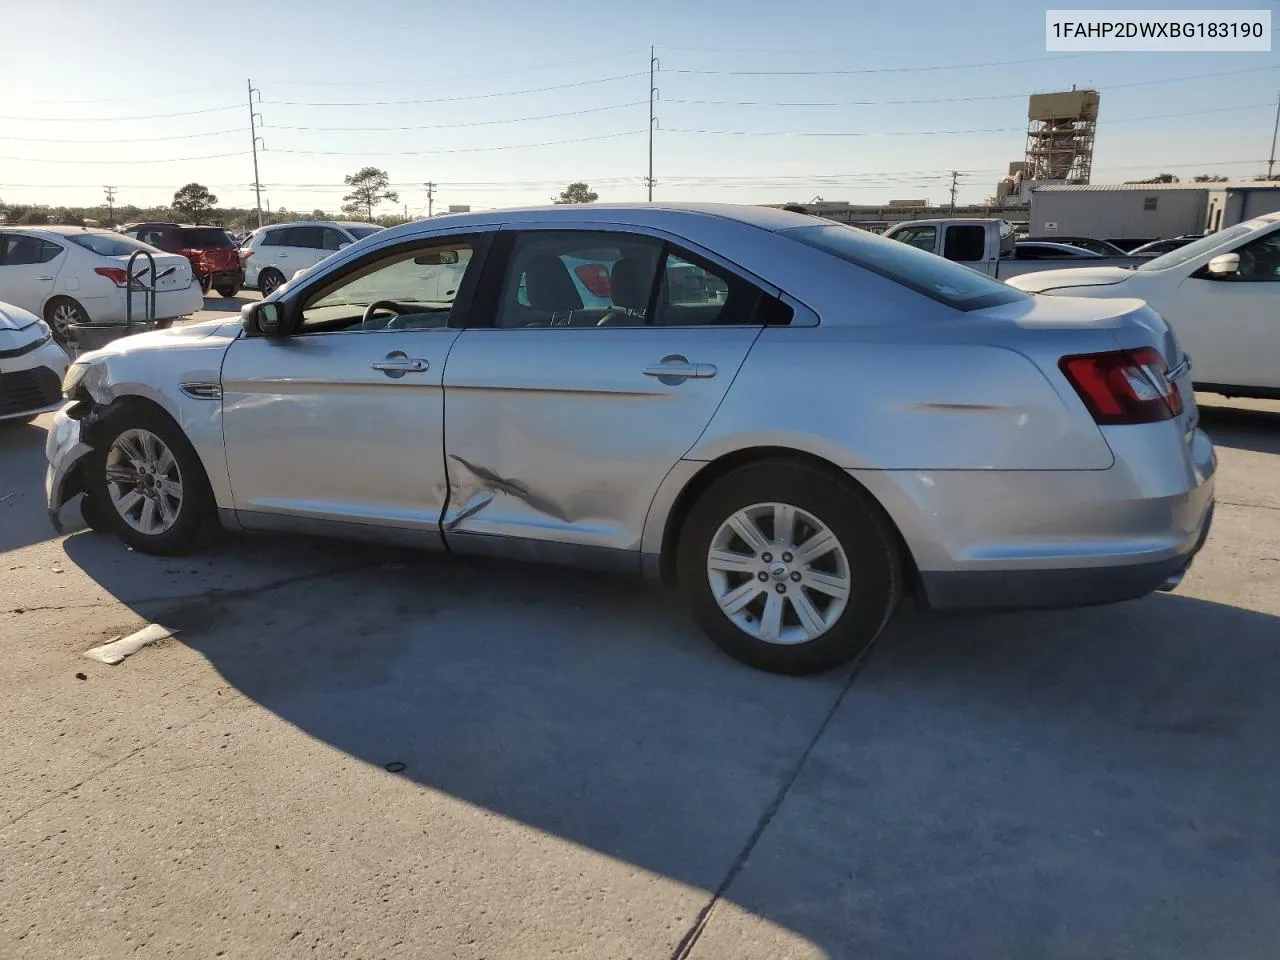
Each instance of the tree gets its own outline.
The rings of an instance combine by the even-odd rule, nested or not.
[[[382,202],[399,202],[398,193],[387,189],[390,181],[387,173],[375,167],[368,166],[344,178],[344,183],[352,188],[352,192],[342,198],[345,202],[342,208],[343,212],[349,215],[363,215],[366,221],[373,221],[373,209]]]
[[[1153,177],[1143,180],[1133,181],[1129,181],[1135,183],[1176,183],[1180,182],[1178,177],[1169,173],[1161,173]]]
[[[217,197],[210,192],[208,188],[193,181],[182,187],[174,194],[172,205],[174,216],[180,220],[198,223],[208,218],[217,202]]]
[[[1193,178],[1194,182],[1200,183],[1211,182],[1226,182],[1229,178],[1225,176],[1201,174],[1203,175],[1198,175]]]
[[[554,204],[571,204],[595,202],[598,198],[598,193],[591,190],[585,182],[574,182],[569,184],[565,190],[557,198],[553,198]]]
[[[23,225],[46,225],[50,222],[48,214],[40,210],[30,210],[23,214],[19,222]]]

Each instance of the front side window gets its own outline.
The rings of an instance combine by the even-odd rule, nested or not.
[[[1240,247],[1237,252],[1240,258],[1240,265],[1237,279],[1241,281],[1254,282],[1280,282],[1280,230],[1276,230]]]
[[[302,334],[363,330],[396,330],[436,328],[447,325],[453,303],[472,258],[473,248],[469,242],[442,242],[401,252],[365,265],[317,291],[303,306],[300,330]]]
[[[286,230],[283,245],[293,247],[312,249],[324,249],[323,230],[319,227],[293,227]]]
[[[931,253],[936,249],[937,228],[933,226],[921,226],[919,227],[908,227],[896,232],[890,239],[894,240]]]
[[[1026,294],[976,271],[903,243],[897,243],[842,224],[796,227],[780,231],[781,235],[872,272],[932,299],[957,309],[968,311],[1028,299]]]

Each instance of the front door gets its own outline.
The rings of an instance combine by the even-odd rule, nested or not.
[[[446,495],[443,441],[442,373],[462,321],[465,302],[437,299],[438,273],[459,267],[477,270],[488,238],[478,235],[426,241],[368,254],[334,273],[317,274],[283,301],[290,316],[300,316],[300,328],[288,338],[241,337],[229,348],[222,371],[224,439],[234,506],[241,524],[250,529],[292,529],[354,533],[430,544],[439,542],[438,526]]]
[[[447,455],[451,495],[442,530],[451,549],[553,557],[557,551],[590,547],[613,550],[608,558],[628,564],[638,549],[647,511],[663,478],[700,437],[773,309],[785,309],[773,294],[708,258],[640,233],[546,230],[504,234],[505,268],[484,278],[490,300],[475,318],[488,326],[467,328],[453,348],[445,374]]]
[[[1193,382],[1229,386],[1280,389],[1280,268],[1280,227],[1236,249],[1240,259],[1239,273],[1212,279],[1199,270],[1183,281],[1169,302],[1160,304],[1160,311],[1175,331],[1185,351],[1191,356]]]

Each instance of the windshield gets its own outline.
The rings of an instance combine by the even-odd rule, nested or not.
[[[1151,260],[1136,268],[1141,271],[1149,271],[1165,269],[1183,264],[1234,239],[1248,235],[1262,225],[1259,220],[1232,226],[1194,241]]]
[[[357,240],[363,239],[383,229],[378,227],[361,227],[347,226],[344,229]]]
[[[832,224],[820,226],[806,226],[779,231],[783,235],[875,273],[956,309],[967,311],[1023,300],[1026,295],[1001,282],[939,256],[893,240],[888,240],[843,224]]]
[[[82,232],[84,233],[70,233],[63,235],[66,240],[100,255],[112,257],[129,255],[139,250],[159,252],[156,248],[124,235],[111,233]]]

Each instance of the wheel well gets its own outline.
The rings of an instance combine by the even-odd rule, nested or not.
[[[677,497],[668,516],[663,533],[659,569],[662,582],[673,586],[676,578],[676,558],[679,533],[693,505],[714,482],[736,469],[749,464],[773,461],[787,461],[807,466],[826,475],[839,484],[864,499],[876,509],[896,539],[903,562],[907,592],[914,597],[922,596],[918,570],[911,552],[895,522],[874,496],[846,472],[825,459],[805,452],[783,447],[754,447],[733,452],[709,463],[693,477]]]

